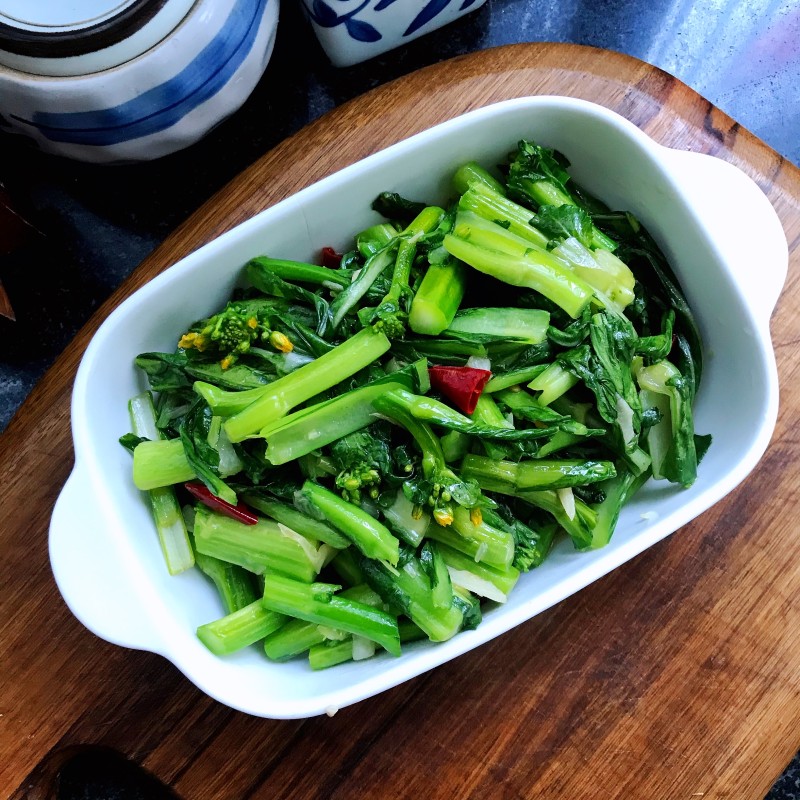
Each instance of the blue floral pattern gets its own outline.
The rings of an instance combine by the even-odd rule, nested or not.
[[[410,36],[438,15],[450,4],[451,0],[430,0],[421,10],[411,23],[403,34],[403,37]]]
[[[355,40],[368,43],[379,41],[382,37],[381,33],[372,25],[356,18],[356,15],[369,5],[370,0],[366,0],[350,11],[343,14],[339,14],[323,0],[314,0],[309,11],[310,18],[320,27],[331,28],[344,25],[349,35]],[[375,10],[381,10],[392,4],[396,0],[381,0]]]
[[[343,25],[352,39],[367,43],[380,41],[382,34],[373,25],[357,18],[358,14],[370,5],[371,0],[365,0],[350,10],[340,14],[327,0],[313,0],[305,5],[308,13],[314,23],[323,28],[332,28]],[[453,0],[429,0],[405,30],[403,37],[410,37],[436,17],[449,6]],[[377,12],[385,10],[394,4],[398,0],[379,0],[372,10]],[[479,0],[462,0],[458,10],[463,12]],[[338,0],[339,4],[349,0]]]

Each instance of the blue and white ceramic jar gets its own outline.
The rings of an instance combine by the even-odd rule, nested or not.
[[[277,28],[279,0],[41,0],[0,0],[0,123],[6,130],[32,137],[43,150],[85,161],[106,162],[152,159],[174,152],[198,140],[245,101],[263,74],[273,48]]]
[[[302,0],[305,12],[324,50],[335,66],[349,66],[381,54],[430,32],[482,6],[487,0]]]

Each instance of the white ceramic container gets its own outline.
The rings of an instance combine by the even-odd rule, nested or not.
[[[196,251],[140,289],[109,316],[90,343],[77,374],[71,405],[76,465],[57,502],[50,527],[50,556],[57,583],[72,612],[98,636],[121,645],[161,653],[212,698],[252,714],[276,718],[304,717],[347,706],[433,668],[497,636],[580,590],[684,525],[732,490],[754,467],[768,444],[776,419],[778,400],[777,376],[768,322],[786,276],[788,253],[784,232],[768,200],[749,178],[726,162],[704,155],[670,150],[658,145],[625,119],[592,103],[557,97],[534,97],[499,103],[449,121],[367,158],[290,197]],[[574,178],[612,206],[632,210],[651,231],[672,262],[701,327],[707,356],[695,412],[697,430],[715,437],[694,485],[687,490],[650,482],[624,510],[611,543],[602,550],[578,554],[563,540],[541,568],[522,576],[507,604],[487,607],[482,625],[441,644],[419,642],[405,646],[402,657],[382,656],[315,674],[304,661],[271,664],[255,646],[226,659],[212,656],[194,636],[196,627],[223,614],[217,597],[202,575],[193,570],[174,578],[167,575],[145,498],[132,486],[130,457],[116,440],[129,429],[126,400],[147,387],[132,363],[139,352],[173,348],[176,332],[222,305],[238,280],[243,263],[258,254],[309,260],[324,246],[346,247],[345,235],[376,221],[369,202],[382,190],[395,190],[408,196],[441,203],[449,194],[449,178],[456,166],[471,158],[493,164],[526,135],[563,151],[571,161]]]
[[[481,7],[487,0],[302,0],[305,12],[323,48],[333,64],[340,67],[359,63],[411,41]]]
[[[191,145],[244,103],[263,74],[274,46],[280,0],[75,0],[71,3],[0,0],[0,111],[7,130],[31,137],[42,150],[76,159],[104,163],[154,159]]]

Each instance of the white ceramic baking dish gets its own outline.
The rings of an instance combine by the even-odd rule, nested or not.
[[[55,506],[50,531],[50,556],[57,583],[72,612],[97,635],[116,644],[163,654],[203,691],[229,706],[274,719],[305,717],[351,705],[447,661],[522,623],[614,569],[703,512],[729,492],[751,471],[766,448],[774,427],[778,403],[777,373],[767,323],[786,276],[788,256],[784,232],[768,200],[750,179],[728,163],[703,155],[665,149],[620,116],[591,103],[559,97],[532,97],[489,106],[437,126],[344,169],[267,210],[195,252],[144,286],[109,316],[88,347],[77,375],[71,404],[76,465]],[[315,673],[303,662],[271,664],[257,646],[225,659],[211,655],[195,637],[196,626],[222,615],[217,596],[197,570],[173,578],[166,573],[146,502],[131,481],[131,458],[116,441],[128,428],[127,399],[145,388],[143,377],[132,367],[135,354],[174,347],[176,332],[225,303],[247,258],[260,254],[312,260],[324,245],[345,247],[347,235],[374,221],[369,202],[383,189],[434,202],[444,202],[453,168],[472,158],[492,165],[526,135],[563,151],[571,161],[574,178],[612,206],[631,210],[645,223],[670,258],[701,326],[706,352],[705,372],[696,407],[696,429],[715,438],[695,484],[688,491],[649,483],[624,511],[610,546],[592,553],[576,553],[565,539],[541,568],[523,576],[506,605],[487,608],[482,625],[443,644],[417,643],[405,647],[402,657],[384,656]]]

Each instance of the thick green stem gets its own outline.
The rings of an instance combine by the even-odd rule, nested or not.
[[[525,367],[492,376],[483,391],[490,394],[501,391],[508,388],[522,384],[527,384],[544,371],[548,366],[544,364],[537,364]]]
[[[252,507],[310,540],[315,544],[321,541],[336,549],[343,549],[351,545],[349,540],[325,522],[311,518],[291,506],[276,500],[270,500],[254,494],[243,493],[242,497],[243,501]]]
[[[471,443],[471,438],[466,434],[456,431],[450,431],[440,438],[440,442],[446,463],[451,464],[460,461],[469,450]]]
[[[271,384],[266,384],[253,388],[239,391],[223,389],[212,383],[197,380],[193,385],[194,391],[204,399],[212,410],[213,414],[224,417],[229,417],[240,412],[264,395],[266,387]]]
[[[330,523],[350,540],[367,557],[385,561],[392,565],[396,565],[399,557],[399,542],[383,524],[357,506],[343,499],[334,493],[311,481],[306,481],[301,490],[303,494],[325,517]]]
[[[249,406],[226,421],[224,427],[231,441],[238,442],[256,433],[267,425],[283,416],[297,405],[334,386],[380,358],[391,346],[386,336],[367,327],[324,355],[266,386],[262,395]]]
[[[472,521],[469,511],[457,506],[453,513],[454,518],[451,526],[445,527],[434,524],[429,526],[426,536],[461,552],[473,559],[477,563],[485,563],[503,570],[511,566],[514,555],[514,541],[511,534],[483,522],[476,524]]]
[[[217,655],[227,655],[257,642],[280,628],[287,620],[286,616],[266,609],[261,600],[258,599],[248,605],[233,613],[212,622],[204,624],[197,629],[197,636],[210,651]]]
[[[272,661],[285,661],[307,651],[312,647],[325,641],[325,637],[320,631],[317,624],[300,619],[290,619],[281,628],[267,637],[264,643],[265,653]]]
[[[516,342],[528,344],[538,344],[545,340],[551,315],[546,311],[539,309],[513,308],[481,308],[460,311],[442,335],[470,338],[474,341],[486,341]]]
[[[452,234],[479,247],[513,256],[524,257],[531,253],[547,253],[546,246],[535,243],[524,237],[517,234],[496,220],[490,220],[470,210],[461,209],[457,214]],[[568,266],[565,262],[561,261],[562,266]]]
[[[606,298],[614,308],[620,311],[633,301],[635,280],[633,273],[617,256],[605,249],[590,250],[574,237],[568,237],[553,250],[554,254],[568,262],[575,273],[596,289],[605,302]]]
[[[333,399],[299,411],[282,418],[260,432],[267,442],[266,458],[271,464],[278,465],[292,461],[373,423],[376,417],[373,401],[387,391],[405,388],[406,384],[398,381],[381,383],[356,389]]]
[[[572,196],[550,181],[544,180],[535,180],[521,177],[517,182],[519,190],[529,197],[536,206],[545,205],[559,206],[564,205],[578,205]],[[617,248],[617,244],[595,226],[592,226],[592,247],[601,248],[608,251],[613,251]]]
[[[148,491],[150,504],[162,552],[168,571],[171,575],[176,575],[192,567],[194,563],[194,555],[182,513],[173,489],[169,486],[161,486]],[[129,400],[129,412],[133,434],[154,441],[161,441],[162,435],[156,426],[156,418],[151,393],[145,392]]]
[[[489,275],[507,284],[535,290],[559,306],[571,316],[576,319],[593,298],[594,291],[591,286],[571,272],[560,260],[544,251],[532,250],[525,256],[513,256],[489,250],[448,233],[444,240],[444,247],[450,253],[479,271]]]
[[[448,568],[453,585],[462,587],[482,597],[504,603],[519,578],[520,571],[511,566],[503,570],[496,569],[484,563],[477,563],[473,558],[440,542],[439,550]]]
[[[133,477],[134,483],[140,490],[150,490],[160,487],[182,483],[195,479],[196,476],[187,459],[180,439],[144,441],[137,445],[133,453]]]
[[[571,372],[563,367],[558,362],[554,362],[533,379],[528,385],[530,389],[541,393],[537,399],[540,405],[547,406],[564,394],[580,382],[579,378]]]
[[[401,488],[396,491],[394,503],[383,510],[383,514],[392,531],[405,542],[415,548],[421,543],[431,523],[431,517],[429,513],[416,509],[414,505],[404,494]]]
[[[508,230],[512,233],[541,248],[546,248],[549,242],[549,238],[529,223],[533,215],[530,210],[508,199],[501,194],[478,182],[471,185],[469,189],[461,198],[459,202],[459,210],[471,211],[489,221],[499,220],[508,224]]]
[[[265,654],[273,661],[284,661],[308,651],[311,647],[325,642],[325,637],[318,624],[299,619],[289,618],[287,622],[279,629],[267,637],[264,643]],[[381,601],[374,591],[365,585],[358,585],[339,593],[340,598],[353,600],[371,606],[379,606]]]
[[[553,460],[538,459],[516,462],[497,460],[469,453],[465,458],[462,467],[462,471],[483,480],[497,481],[508,485],[508,493],[533,490],[554,489],[591,484],[606,480],[617,475],[614,463],[610,461],[584,460],[575,459]]]
[[[231,614],[243,608],[256,600],[252,574],[240,566],[200,552],[195,552],[196,565],[215,585],[227,614]]]
[[[398,235],[398,231],[389,223],[379,223],[360,232],[356,237],[356,246],[362,257],[366,259],[373,255],[387,245]]]
[[[309,665],[313,671],[320,670],[329,668],[353,659],[353,639],[349,637],[344,640],[336,642],[332,641],[326,641],[312,646],[309,650]]]
[[[320,625],[328,626],[375,641],[394,655],[400,655],[400,645],[397,621],[393,616],[371,606],[334,594],[339,587],[325,584],[306,584],[276,575],[268,575],[266,579],[263,602],[270,610]]]
[[[462,612],[452,603],[447,609],[436,608],[432,599],[429,580],[423,571],[418,559],[411,557],[401,569],[391,572],[383,565],[378,562],[367,559],[362,559],[362,568],[369,584],[389,605],[399,613],[403,613],[419,626],[432,641],[444,641],[451,638],[460,630],[463,620]]]
[[[342,270],[336,270],[303,262],[271,258],[263,256],[252,259],[252,262],[258,264],[267,269],[283,280],[318,285],[335,285],[343,287],[350,283],[350,274]]]
[[[479,397],[471,417],[478,425],[497,428],[514,429],[514,424],[503,415],[492,396],[488,394],[483,394]],[[491,458],[503,458],[504,450],[501,446],[485,438],[481,443],[487,455]]]
[[[449,256],[441,262],[430,265],[413,299],[409,315],[409,325],[412,331],[421,335],[438,335],[450,325],[458,310],[466,289],[466,272],[463,264]]]
[[[505,195],[505,187],[484,168],[475,161],[471,161],[464,164],[455,171],[453,178],[453,186],[457,193],[461,195],[468,191],[475,183],[480,184],[490,189],[501,196]]]
[[[316,549],[308,540],[276,522],[262,519],[255,525],[244,524],[228,517],[198,508],[195,521],[195,544],[198,551],[222,560],[237,564],[254,573],[277,572],[304,581],[310,581],[314,579],[322,567],[328,550]]]

